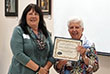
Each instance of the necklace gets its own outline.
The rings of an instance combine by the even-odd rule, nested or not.
[[[44,50],[46,45],[46,43],[44,41],[44,36],[41,36],[42,34],[40,30],[38,33],[38,35],[35,35],[36,37],[37,42],[39,46],[40,51],[41,50]]]

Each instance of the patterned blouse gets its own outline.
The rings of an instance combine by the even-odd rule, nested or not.
[[[60,74],[91,74],[96,71],[97,71],[99,67],[97,54],[96,53],[95,47],[92,43],[92,46],[91,44],[84,35],[83,35],[81,39],[83,41],[82,45],[83,43],[83,47],[87,49],[86,54],[86,55],[89,59],[89,64],[87,65],[85,64],[82,58],[82,56],[79,57],[81,58],[77,61],[68,61],[67,63],[69,62],[71,65],[72,66],[68,66],[68,64],[64,65],[62,68],[62,69],[59,70],[57,67],[58,61],[60,59],[57,59],[57,61],[54,66],[55,70]]]

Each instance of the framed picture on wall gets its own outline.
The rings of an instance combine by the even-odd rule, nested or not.
[[[51,15],[51,0],[37,0],[37,5],[41,8],[43,13],[45,14],[43,15]]]
[[[18,0],[5,0],[5,16],[18,16]]]

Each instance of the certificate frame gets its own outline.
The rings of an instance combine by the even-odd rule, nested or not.
[[[75,48],[79,45],[82,45],[82,40],[77,40],[70,38],[59,37],[55,37],[54,42],[54,46],[53,57],[57,59],[63,59],[67,60],[78,61],[79,59],[80,53],[76,51],[78,50]]]

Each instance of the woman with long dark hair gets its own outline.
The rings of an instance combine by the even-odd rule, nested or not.
[[[15,27],[11,40],[11,48],[13,55],[12,61],[8,74],[39,74],[37,73],[42,74],[48,74],[49,72],[49,70],[52,65],[55,61],[55,60],[52,56],[53,49],[52,44],[51,37],[50,39],[50,34],[47,29],[46,26],[45,22],[43,18],[43,14],[40,8],[35,4],[29,4],[24,10],[20,21],[18,26]]]

